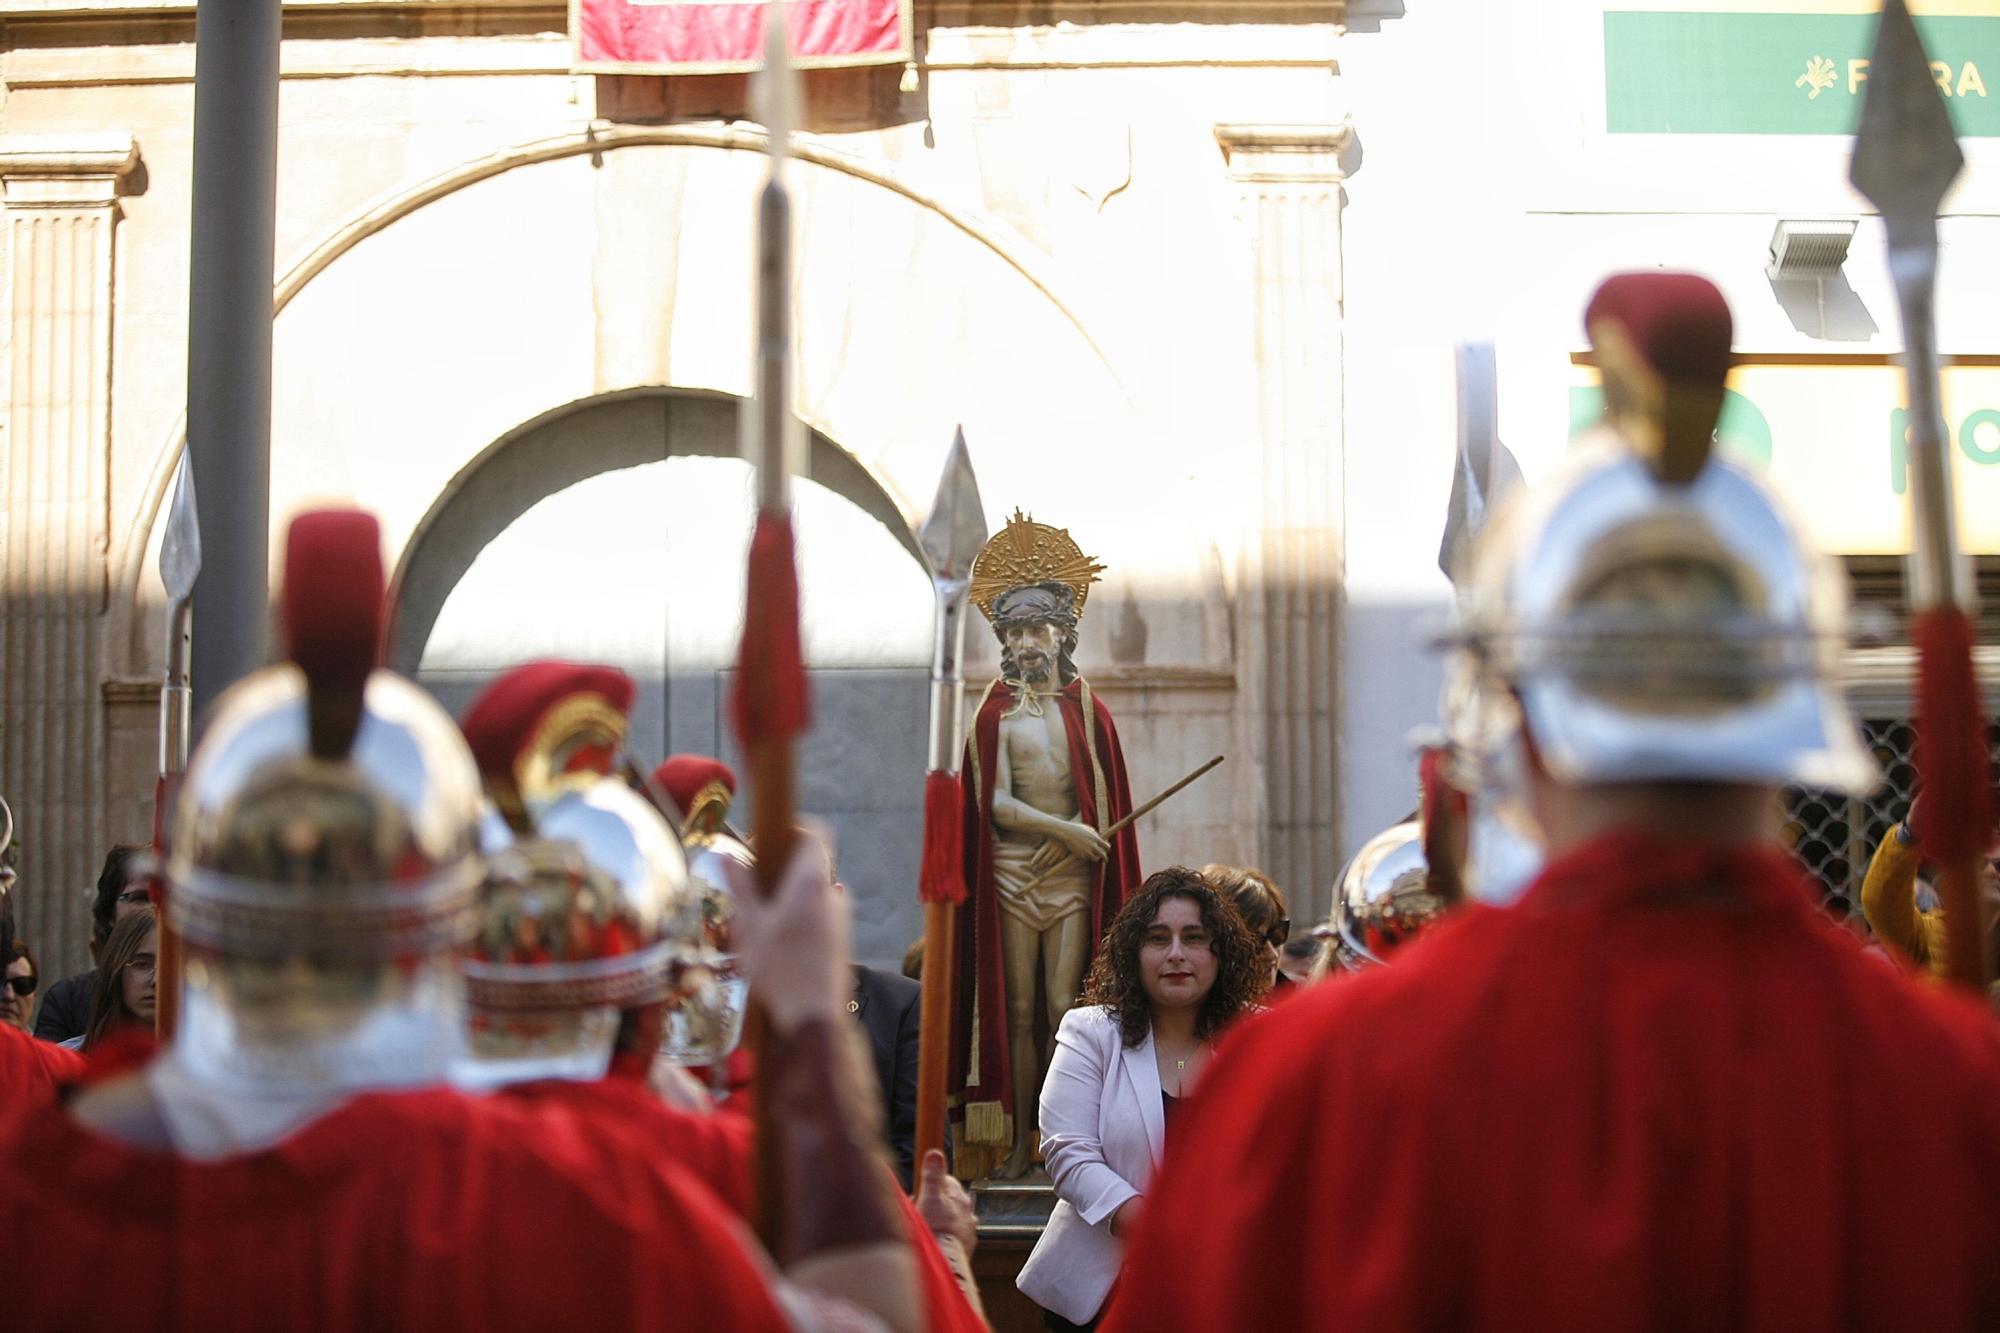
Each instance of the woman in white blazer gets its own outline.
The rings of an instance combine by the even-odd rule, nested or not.
[[[1126,1237],[1136,1222],[1154,1169],[1164,1151],[1175,1114],[1206,1066],[1213,1041],[1227,1024],[1253,1007],[1268,985],[1260,943],[1214,887],[1194,871],[1177,867],[1153,874],[1119,912],[1099,948],[1084,994],[1059,1024],[1054,1055],[1039,1098],[1042,1151],[1058,1200],[1051,1221],[1017,1278],[1018,1288],[1044,1309],[1053,1330],[1095,1327],[1118,1275]]]

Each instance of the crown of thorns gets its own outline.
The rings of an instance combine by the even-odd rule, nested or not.
[[[1037,523],[1018,509],[1003,528],[987,544],[975,560],[971,570],[969,598],[996,627],[995,601],[1009,590],[1048,584],[1059,585],[1070,593],[1068,613],[1072,619],[1080,617],[1091,585],[1097,581],[1105,568],[1083,553],[1065,530]]]

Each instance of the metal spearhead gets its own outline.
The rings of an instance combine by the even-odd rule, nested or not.
[[[169,602],[179,602],[191,597],[202,563],[202,554],[195,495],[189,457],[184,451],[178,470],[160,555],[160,572]]]
[[[1884,0],[1850,167],[1851,183],[1877,207],[1886,225],[1892,257],[1913,253],[1935,255],[1936,219],[1941,202],[1964,165],[1964,159],[1924,47],[1904,0]]]
[[[937,773],[957,772],[963,720],[962,673],[963,645],[971,570],[988,537],[988,529],[962,426],[955,433],[931,511],[917,537],[930,569],[937,598],[937,624],[931,679],[930,728],[926,771]]]
[[[972,562],[987,543],[989,534],[978,486],[961,426],[955,433],[930,513],[918,533],[918,541],[937,583],[962,591],[968,587]]]

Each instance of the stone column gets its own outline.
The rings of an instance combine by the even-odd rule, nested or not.
[[[1257,502],[1240,565],[1238,674],[1245,737],[1253,753],[1247,769],[1261,780],[1262,867],[1290,892],[1295,922],[1324,914],[1340,858],[1338,734],[1343,491],[1341,153],[1350,131],[1343,125],[1224,125],[1215,130],[1239,194],[1239,214],[1248,248],[1250,339],[1257,407]]]
[[[135,143],[126,133],[89,134],[0,137],[0,203],[4,203],[8,301],[4,435],[0,439],[0,478],[5,478],[4,538],[0,540],[0,588],[6,600],[0,639],[0,793],[12,804],[21,841],[19,925],[52,978],[87,961],[86,889],[94,882],[104,849],[104,726],[98,643],[108,602],[108,470],[115,248],[120,184],[139,160]]]

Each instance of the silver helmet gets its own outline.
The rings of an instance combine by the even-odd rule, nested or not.
[[[755,865],[749,849],[725,831],[692,834],[687,844],[689,869],[701,925],[702,948],[699,964],[690,973],[680,1001],[671,1011],[661,1051],[670,1062],[681,1065],[715,1065],[727,1057],[740,1044],[750,991],[734,941],[735,896],[729,881],[730,865],[747,871]]]
[[[511,840],[481,887],[476,930],[464,962],[471,1022],[460,1082],[485,1087],[547,1077],[598,1078],[609,1069],[624,1013],[681,1000],[682,992],[702,986],[700,907],[690,889],[685,855],[670,825],[655,807],[611,773],[623,748],[634,685],[625,673],[606,667],[541,660],[518,667],[497,678],[466,712],[463,725],[505,829],[490,835]]]
[[[373,518],[350,510],[302,515],[290,534],[284,594],[290,660],[251,675],[220,696],[178,792],[166,866],[167,911],[187,950],[177,1052],[190,1070],[211,1083],[287,1089],[355,1089],[434,1081],[442,1075],[461,1032],[461,989],[455,963],[480,875],[478,775],[451,717],[413,683],[373,666],[381,608],[380,538]]]
[[[1450,905],[1431,889],[1429,867],[1424,857],[1421,826],[1413,820],[1391,826],[1368,841],[1344,869],[1336,886],[1333,924],[1338,946],[1335,954],[1351,965],[1382,964],[1444,916]]]
[[[464,962],[471,1019],[464,1082],[487,1086],[544,1077],[597,1078],[607,1072],[622,1011],[700,995],[704,985],[697,905],[681,848],[660,813],[617,779],[603,778],[587,786],[571,786],[546,804],[533,833],[520,838],[496,862],[481,891],[478,926]]]
[[[1729,313],[1711,284],[1683,274],[1637,274],[1611,279],[1593,302],[1589,322],[1605,375],[1611,416],[1555,479],[1513,498],[1482,538],[1461,645],[1472,686],[1452,721],[1454,740],[1504,773],[1522,720],[1550,774],[1572,785],[1665,780],[1795,784],[1855,793],[1871,787],[1876,772],[1836,687],[1846,631],[1846,589],[1837,565],[1814,550],[1774,496],[1742,469],[1707,455],[1729,356]]]

